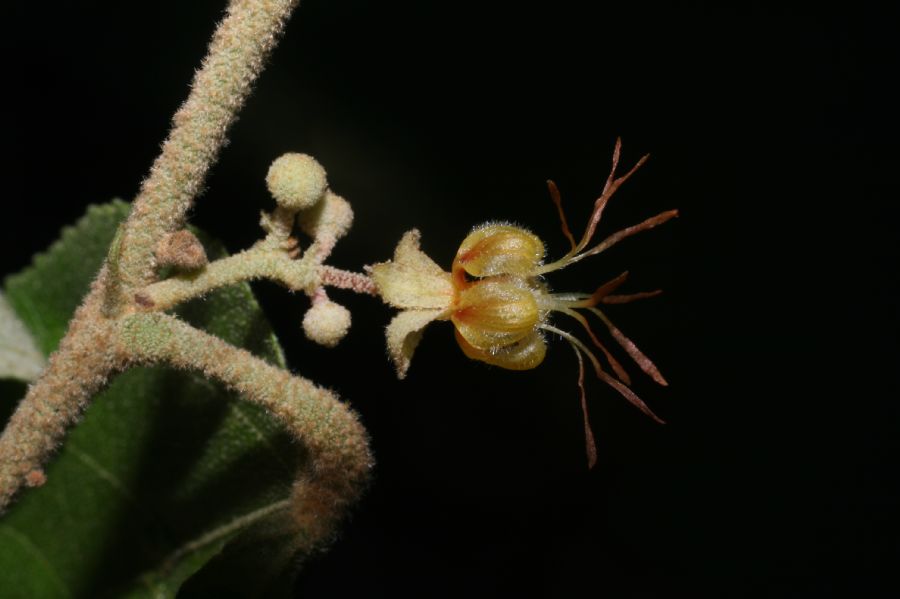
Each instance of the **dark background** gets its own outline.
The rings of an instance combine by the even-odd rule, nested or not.
[[[263,183],[268,163],[284,151],[311,152],[328,170],[331,187],[353,203],[357,223],[333,254],[332,264],[353,269],[388,258],[404,230],[421,228],[425,251],[446,268],[469,228],[487,220],[510,220],[535,230],[556,257],[567,249],[543,182],[552,177],[560,188],[577,234],[606,176],[613,142],[620,134],[627,166],[648,151],[653,158],[614,200],[605,214],[601,235],[677,206],[682,217],[551,278],[554,289],[588,291],[627,267],[632,291],[664,287],[664,296],[607,312],[657,363],[672,385],[665,390],[639,378],[636,391],[669,423],[656,426],[596,379],[586,381],[600,463],[586,471],[574,358],[563,342],[553,340],[545,364],[532,372],[507,372],[464,359],[447,324],[430,327],[406,381],[396,382],[383,348],[382,329],[393,311],[370,298],[331,294],[355,313],[352,334],[334,351],[305,341],[299,326],[307,301],[266,283],[255,285],[297,372],[336,389],[359,410],[372,435],[378,466],[375,484],[332,551],[310,562],[297,584],[301,596],[454,597],[888,596],[897,591],[898,511],[897,267],[898,127],[896,12],[862,6],[809,11],[749,4],[685,3],[677,7],[559,2],[532,8],[513,2],[457,3],[304,0],[239,120],[192,218],[236,251],[258,239],[257,213],[272,206]],[[91,203],[132,197],[157,152],[225,1],[87,2],[53,4],[18,2],[6,22],[4,272],[18,271]]]

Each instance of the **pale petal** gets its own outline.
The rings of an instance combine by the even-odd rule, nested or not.
[[[375,264],[369,268],[369,272],[383,300],[394,307],[405,309],[414,309],[445,310],[451,305],[454,293],[450,273],[444,271],[419,248],[420,232],[414,229],[405,234],[396,248],[393,261]]]
[[[394,317],[386,329],[387,344],[390,356],[396,368],[399,379],[405,378],[413,353],[423,334],[425,326],[444,315],[445,311],[441,309],[431,310],[410,310],[401,312]]]

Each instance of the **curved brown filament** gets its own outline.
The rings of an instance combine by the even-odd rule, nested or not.
[[[570,250],[574,251],[576,247],[576,242],[572,233],[568,225],[562,204],[560,193],[555,183],[551,180],[546,180],[551,198],[557,209],[561,223],[561,227],[564,235],[570,243],[571,247]]]

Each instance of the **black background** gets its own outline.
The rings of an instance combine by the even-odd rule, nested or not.
[[[543,181],[556,179],[577,232],[603,184],[615,136],[622,135],[626,165],[648,151],[653,158],[617,195],[604,217],[601,235],[677,206],[682,217],[551,278],[554,289],[588,291],[627,267],[632,291],[664,287],[661,298],[608,310],[611,316],[658,364],[672,385],[666,390],[641,379],[634,388],[669,424],[656,426],[596,379],[586,382],[600,462],[587,472],[572,351],[557,339],[540,369],[518,374],[465,360],[445,323],[429,328],[406,381],[396,382],[383,348],[382,329],[393,311],[370,298],[331,294],[355,313],[352,334],[334,351],[305,341],[299,326],[307,301],[266,282],[255,286],[297,372],[336,389],[358,409],[372,436],[378,463],[376,482],[333,550],[309,563],[297,584],[302,597],[446,597],[888,596],[896,592],[898,483],[897,298],[898,104],[897,12],[865,7],[805,10],[749,4],[689,3],[669,7],[561,2],[530,8],[515,2],[455,3],[304,0],[236,125],[191,219],[238,251],[258,238],[257,213],[272,206],[263,182],[268,163],[286,150],[312,153],[327,167],[332,188],[353,202],[355,229],[337,247],[331,263],[353,269],[388,258],[404,230],[421,228],[424,249],[445,268],[470,227],[490,219],[520,222],[544,238],[553,257],[567,249]],[[135,196],[225,4],[221,1],[87,2],[51,4],[18,2],[5,24],[4,271],[17,271],[92,203]]]

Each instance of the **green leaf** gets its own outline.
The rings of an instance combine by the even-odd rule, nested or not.
[[[265,535],[267,551],[284,550],[286,539],[279,538],[278,518],[286,518],[286,498],[300,462],[297,445],[260,408],[237,399],[217,384],[192,374],[157,368],[138,368],[122,374],[89,407],[82,422],[69,433],[58,455],[46,469],[47,484],[27,492],[0,521],[0,597],[174,596],[184,581],[221,553],[231,538],[253,547],[248,535]],[[70,318],[102,262],[120,221],[128,214],[128,204],[118,201],[93,207],[27,270],[6,280],[5,290],[10,303],[45,354],[56,348]],[[185,306],[178,313],[192,324],[283,367],[284,357],[247,284],[226,288]],[[219,567],[217,584],[235,589],[264,584],[259,580],[228,580],[228,569]],[[220,245],[202,239],[211,259],[225,254]],[[0,386],[0,395],[22,387]],[[0,406],[13,400],[0,396]],[[258,567],[257,578],[267,570]],[[269,568],[267,574],[282,574]]]

